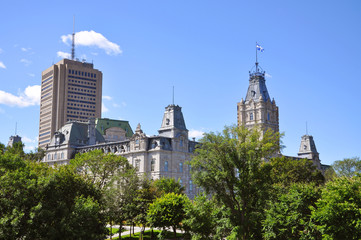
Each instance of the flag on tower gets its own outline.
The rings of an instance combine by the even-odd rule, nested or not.
[[[259,52],[264,52],[264,48],[262,47],[257,43],[256,46],[257,50],[261,51]]]

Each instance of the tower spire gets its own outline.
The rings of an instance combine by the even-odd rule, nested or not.
[[[75,16],[73,16],[73,28],[72,39],[72,43],[71,56],[71,60],[74,60],[75,56]]]

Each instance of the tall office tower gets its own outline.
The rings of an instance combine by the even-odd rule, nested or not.
[[[265,129],[271,129],[275,132],[279,132],[279,115],[278,108],[276,104],[274,99],[271,101],[265,82],[265,72],[260,69],[256,61],[255,71],[249,73],[249,85],[247,93],[245,100],[242,99],[237,105],[237,110],[238,126],[242,125],[250,128],[256,125],[263,127]]]
[[[92,63],[81,62],[67,59],[63,59],[49,68],[42,72],[41,93],[40,115],[39,132],[39,147],[44,149],[50,141],[55,132],[63,126],[67,121],[88,121],[89,118],[101,118],[102,83],[102,72],[94,68]]]

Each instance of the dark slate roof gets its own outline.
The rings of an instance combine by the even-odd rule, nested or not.
[[[249,101],[251,100],[255,101],[259,101],[261,96],[262,96],[263,100],[266,101],[270,100],[270,98],[265,82],[265,73],[263,72],[255,72],[251,74],[250,74],[248,91],[246,96],[245,101]]]
[[[62,135],[60,144],[67,144],[75,146],[80,146],[87,145],[88,143],[88,125],[87,123],[79,122],[68,122],[62,127],[57,131],[59,133]],[[105,142],[104,138],[100,132],[96,130],[96,142],[100,143]],[[55,137],[58,133],[55,133],[49,145],[51,146],[55,145]]]

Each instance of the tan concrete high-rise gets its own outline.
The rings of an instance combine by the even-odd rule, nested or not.
[[[88,121],[89,118],[101,118],[102,82],[102,72],[93,68],[93,64],[89,63],[66,59],[64,59],[42,72],[41,93],[40,113],[39,134],[39,147],[44,148],[49,144],[51,139],[55,132],[63,126],[67,121]]]

